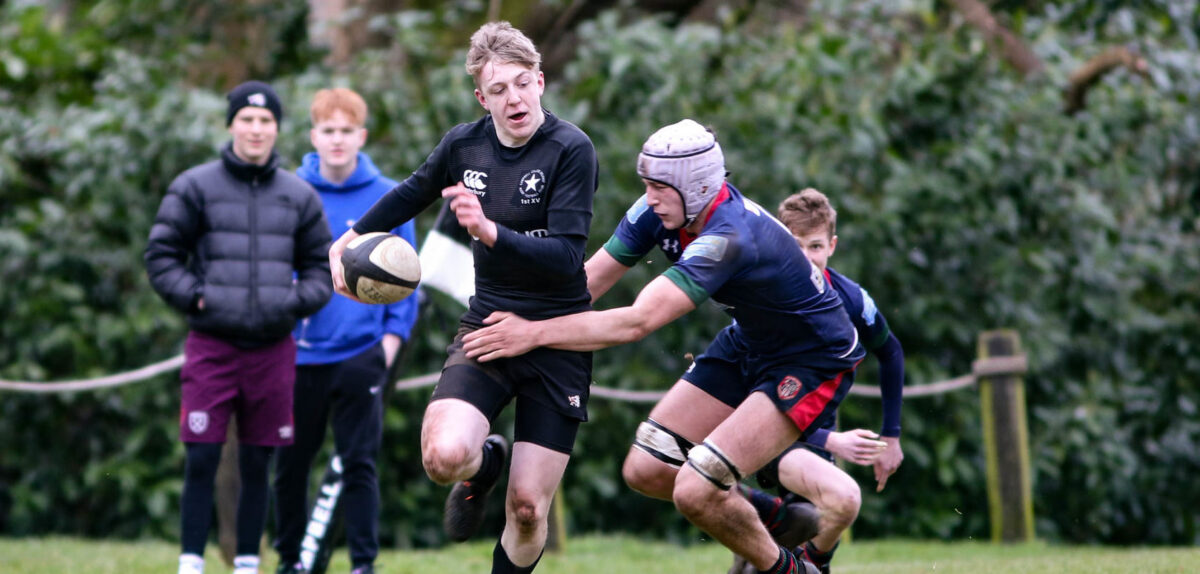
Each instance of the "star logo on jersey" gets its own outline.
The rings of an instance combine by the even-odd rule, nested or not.
[[[520,181],[518,190],[523,198],[521,202],[523,205],[527,205],[540,203],[542,195],[545,189],[546,182],[546,178],[544,174],[541,170],[535,169],[523,175]]]

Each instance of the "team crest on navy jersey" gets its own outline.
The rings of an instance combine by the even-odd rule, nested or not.
[[[825,277],[820,268],[815,265],[810,265],[811,269],[810,279],[818,292],[823,294],[826,289],[826,284]]]
[[[522,197],[521,202],[522,205],[528,205],[540,203],[546,184],[546,178],[543,172],[537,168],[523,175],[520,181],[518,190]]]
[[[802,387],[802,385],[798,378],[789,374],[780,382],[777,388],[777,395],[782,400],[789,400],[795,397],[799,392]]]

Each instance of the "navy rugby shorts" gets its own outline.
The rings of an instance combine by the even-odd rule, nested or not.
[[[792,356],[777,353],[766,356],[755,353],[731,326],[722,330],[681,378],[735,409],[752,392],[762,392],[771,399],[778,409],[790,418],[800,430],[802,440],[835,416],[836,409],[852,385],[855,367],[865,354],[860,348],[845,358],[829,355],[797,354]]]

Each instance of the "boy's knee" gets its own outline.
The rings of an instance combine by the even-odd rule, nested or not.
[[[509,518],[522,536],[530,535],[536,532],[540,526],[547,519],[546,512],[541,501],[518,490],[510,491],[507,503]]]
[[[427,475],[431,480],[440,485],[446,485],[457,481],[459,472],[469,458],[470,453],[466,447],[460,443],[454,442],[428,442],[422,452],[422,462]]]
[[[631,457],[627,457],[622,470],[623,479],[630,488],[644,495],[661,499],[670,499],[678,470],[662,464],[644,464]]]
[[[826,495],[827,506],[821,510],[823,519],[833,522],[843,527],[848,527],[857,517],[861,504],[861,491],[857,483],[851,482],[840,484]]]
[[[675,481],[671,498],[679,512],[690,520],[701,515],[708,509],[713,508],[716,503],[715,497],[724,493],[693,470],[685,468],[680,471]]]

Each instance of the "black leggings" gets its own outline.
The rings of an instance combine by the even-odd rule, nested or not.
[[[203,556],[211,524],[215,478],[220,461],[223,444],[219,443],[185,443],[186,461],[181,507],[181,539],[182,553]],[[268,500],[267,471],[273,447],[250,445],[239,445],[238,457],[241,486],[237,508],[237,555],[257,555],[265,523]]]

